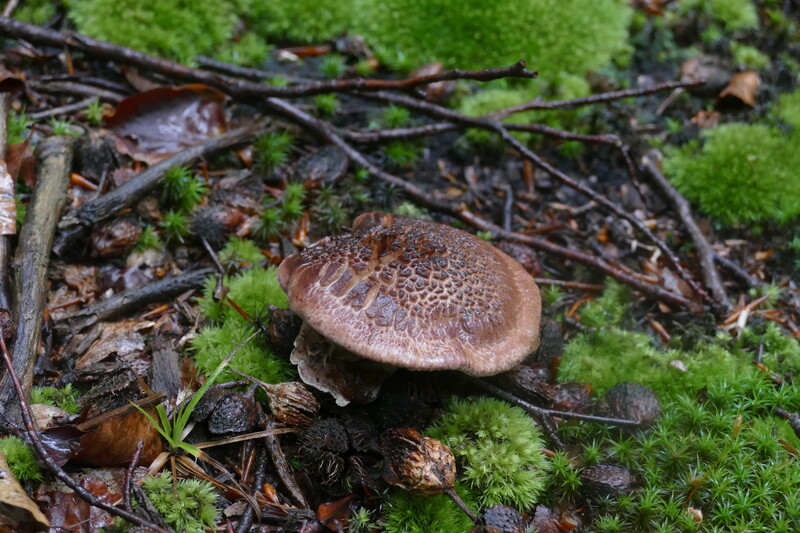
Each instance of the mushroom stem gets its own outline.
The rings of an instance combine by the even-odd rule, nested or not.
[[[451,498],[452,501],[471,519],[473,523],[478,523],[478,518],[469,508],[454,489],[455,488],[451,487],[444,490],[444,494]]]

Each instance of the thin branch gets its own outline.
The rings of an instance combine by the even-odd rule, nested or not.
[[[545,101],[537,100],[498,110],[491,113],[493,118],[505,118],[518,113],[531,110],[545,110],[571,108],[609,102],[631,97],[638,97],[678,88],[696,87],[704,84],[704,81],[692,82],[671,81],[656,85],[634,89],[630,89],[610,92],[573,99]]]
[[[709,242],[695,221],[689,203],[671,184],[656,165],[652,151],[642,158],[642,165],[650,177],[661,190],[672,205],[686,228],[695,245],[706,285],[709,287],[716,302],[716,306],[727,314],[731,311],[732,307],[714,263],[714,253]]]

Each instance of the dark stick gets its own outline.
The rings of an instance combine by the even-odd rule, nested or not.
[[[129,464],[126,469],[123,485],[123,506],[125,510],[132,513],[131,496],[131,487],[133,480],[133,474],[139,463],[143,450],[143,440],[139,440],[135,451]]]
[[[97,57],[119,61],[142,68],[168,73],[173,77],[207,84],[232,95],[247,99],[270,97],[299,97],[338,92],[356,92],[392,89],[397,90],[408,90],[418,86],[445,80],[466,79],[485,81],[508,77],[535,78],[538,73],[525,69],[525,63],[521,61],[509,67],[475,71],[453,70],[434,75],[423,76],[401,80],[377,80],[355,79],[312,82],[293,86],[279,87],[243,80],[182,65],[174,62],[153,57],[131,49],[74,33],[66,34],[0,16],[0,34],[57,47],[67,47],[86,52]]]
[[[267,435],[264,439],[265,444],[270,453],[271,457],[281,480],[292,496],[301,507],[309,510],[310,506],[297,483],[288,461],[283,451],[279,441],[276,435]],[[267,429],[273,429],[276,425],[270,420],[267,424]]]
[[[642,165],[654,183],[658,186],[675,209],[693,241],[697,250],[698,257],[705,282],[710,289],[718,309],[722,310],[726,314],[730,312],[732,307],[714,263],[714,253],[710,244],[694,219],[689,203],[671,184],[656,165],[655,158],[658,156],[652,150],[642,158]]]
[[[262,131],[265,124],[258,122],[210,139],[182,151],[150,167],[119,187],[71,211],[64,216],[59,224],[59,233],[54,246],[54,252],[60,255],[70,248],[78,238],[86,232],[93,224],[107,219],[124,209],[132,206],[161,183],[166,172],[174,166],[181,166],[191,164],[196,160],[209,154],[247,141]]]
[[[119,103],[124,97],[123,95],[101,88],[81,83],[70,81],[50,81],[46,82],[38,80],[32,80],[28,82],[31,87],[38,91],[51,94],[66,94],[96,98],[115,104]]]
[[[633,420],[621,419],[564,411],[554,410],[537,406],[519,398],[483,380],[465,375],[465,379],[486,390],[492,394],[504,400],[519,406],[533,414],[540,417],[554,417],[578,420],[622,427],[637,428],[642,426],[641,421]]]
[[[96,100],[94,96],[74,103],[52,108],[30,114],[29,117],[32,120],[38,120],[59,115],[72,113],[74,112],[83,110]]]
[[[756,288],[766,286],[766,282],[755,277],[748,273],[743,267],[726,257],[721,256],[718,252],[714,252],[714,260],[722,266],[727,269],[736,276],[750,288]]]
[[[693,82],[687,82],[673,81],[651,86],[634,89],[629,89],[567,100],[544,101],[536,100],[513,106],[490,113],[493,118],[504,118],[523,111],[556,109],[580,107],[600,103],[604,103],[631,97],[638,97],[678,88],[695,87],[703,85],[705,81]]]
[[[15,275],[14,286],[14,301],[12,315],[15,321],[16,337],[13,348],[15,374],[19,376],[24,390],[30,391],[33,381],[33,373],[40,343],[45,301],[47,296],[47,271],[57,219],[66,201],[66,194],[72,162],[73,140],[67,137],[50,137],[43,141],[37,149],[38,162],[37,181],[25,223],[20,233],[13,269]],[[0,405],[11,406],[14,393],[12,384],[6,376],[0,384]]]
[[[103,510],[115,516],[121,517],[131,523],[144,528],[150,528],[157,532],[168,533],[173,533],[172,530],[161,527],[123,509],[118,508],[98,498],[68,475],[51,457],[43,443],[34,423],[34,418],[29,406],[25,399],[25,393],[16,373],[4,340],[5,332],[0,329],[0,350],[8,371],[9,378],[13,385],[13,389],[16,393],[18,404],[26,430],[27,439],[36,453],[40,461],[44,462],[57,478],[63,482],[76,493],[79,497],[93,506]]]
[[[258,446],[258,453],[255,466],[255,470],[253,482],[253,489],[255,493],[259,492],[266,479],[266,472],[268,464],[268,457],[267,452],[264,446]],[[247,506],[243,512],[235,529],[235,533],[247,533],[250,529],[252,525],[255,512],[251,506]]]
[[[507,232],[500,227],[464,209],[458,209],[438,200],[418,187],[382,170],[333,132],[330,126],[323,122],[282,100],[271,98],[265,103],[276,111],[290,118],[296,123],[316,134],[328,142],[342,149],[353,162],[367,169],[378,178],[401,189],[418,203],[431,209],[451,215],[479,229],[490,231],[495,235],[518,242],[580,262],[602,271],[609,275],[649,296],[673,305],[696,310],[697,304],[681,296],[656,285],[646,283],[623,271],[619,268],[598,257],[591,256],[580,251],[563,247],[546,240],[515,232]]]
[[[127,291],[107,299],[97,302],[56,325],[60,332],[77,332],[95,323],[129,313],[151,303],[167,301],[176,296],[188,290],[201,288],[206,278],[215,272],[210,268],[205,268],[168,278],[162,279],[133,290]]]

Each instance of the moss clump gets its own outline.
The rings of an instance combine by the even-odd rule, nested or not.
[[[781,96],[775,108],[775,113],[779,121],[791,125],[795,130],[795,135],[800,128],[800,88],[791,93],[788,93]]]
[[[634,381],[655,389],[660,397],[692,392],[701,389],[712,376],[718,379],[736,380],[753,372],[746,357],[736,354],[717,344],[706,343],[695,351],[663,350],[655,346],[651,337],[647,334],[631,332],[615,327],[579,334],[567,344],[559,374],[560,379],[566,381],[579,381],[589,383],[597,394],[601,395],[612,386],[623,381]],[[686,367],[686,372],[671,363],[678,360]]]
[[[218,495],[212,484],[208,482],[195,479],[182,479],[173,484],[172,475],[167,471],[158,476],[146,477],[143,483],[143,487],[148,497],[154,506],[164,518],[168,525],[178,531],[189,533],[204,533],[207,527],[213,528],[219,516],[219,512],[216,506]]]
[[[736,42],[731,42],[731,49],[735,63],[741,67],[748,69],[760,70],[769,66],[770,62],[769,56],[763,53],[756,48]]]
[[[678,149],[669,149],[664,164],[665,173],[682,194],[719,222],[730,225],[773,220],[783,224],[800,214],[800,182],[795,174],[800,165],[800,151],[786,148],[800,143],[800,133],[787,134],[777,129],[762,125],[736,124],[720,126],[704,133],[704,144],[690,143]],[[794,121],[796,111],[783,113]],[[797,107],[789,106],[792,111]]]
[[[580,320],[586,327],[600,328],[614,326],[622,326],[625,319],[631,294],[630,288],[610,278],[606,282],[606,288],[600,298],[592,301],[583,306],[580,310]]]
[[[311,43],[323,41],[346,32],[356,5],[355,0],[328,0],[324,2],[313,0],[254,1],[246,18],[255,32],[272,39],[285,40],[301,43]]]
[[[13,436],[0,438],[0,451],[3,453],[10,468],[15,477],[22,483],[30,481],[36,482],[42,479],[40,467],[36,460],[32,449],[24,442],[20,438]]]
[[[469,531],[474,525],[470,519],[455,505],[451,499],[444,495],[429,497],[416,496],[395,488],[391,493],[384,507],[383,528],[386,533],[455,533]],[[466,490],[457,485],[456,490],[468,506],[472,504]]]
[[[237,8],[241,8],[240,2],[224,0],[217,2],[193,2],[186,0],[162,0],[155,2],[148,0],[126,0],[122,17],[120,11],[120,3],[114,0],[67,0],[69,15],[79,32],[96,38],[113,42],[155,55],[189,62],[197,55],[212,53],[229,40],[237,23]]]
[[[219,259],[223,265],[235,263],[239,266],[252,266],[257,264],[264,260],[264,256],[259,247],[250,240],[234,236],[219,253]]]
[[[549,78],[560,72],[579,74],[604,65],[623,48],[632,11],[627,2],[616,0],[506,0],[491,2],[476,0],[457,2],[450,0],[386,0],[377,2],[363,2],[364,8],[356,10],[355,32],[363,34],[372,45],[382,52],[384,59],[395,65],[440,61],[451,67],[480,68],[511,64],[522,59],[527,61],[529,66]],[[441,38],[442,28],[447,28],[447,38]]]
[[[227,296],[246,312],[251,317],[255,317],[269,305],[274,305],[284,308],[288,307],[288,300],[279,285],[274,267],[267,268],[256,266],[237,275],[225,277],[224,283],[229,289]],[[216,286],[216,280],[211,276],[206,282],[203,295],[199,300],[203,314],[217,324],[234,321],[244,324],[246,320],[226,301],[214,302],[213,293]]]
[[[58,7],[58,3],[51,0],[25,0],[13,13],[14,18],[26,22],[37,25],[44,25],[57,15]]]
[[[734,30],[758,28],[758,14],[755,6],[752,0],[705,0],[706,9],[716,21],[723,25],[728,30]]]
[[[79,410],[78,399],[78,393],[73,389],[71,384],[67,384],[64,388],[58,388],[50,386],[40,387],[34,387],[31,392],[31,403],[44,404],[60,408],[71,414],[76,414]]]
[[[274,355],[269,347],[264,344],[256,337],[240,349],[231,361],[228,367],[221,374],[217,381],[222,382],[241,378],[228,369],[234,369],[269,383],[277,383],[285,381],[293,375],[288,361],[279,358]],[[191,346],[194,351],[194,358],[197,368],[205,374],[210,374],[230,352],[250,335],[253,331],[247,325],[234,321],[226,321],[223,325],[203,328],[202,332],[192,340]]]
[[[549,466],[542,451],[543,445],[540,431],[531,418],[522,410],[495,399],[487,398],[464,400],[454,399],[441,418],[427,432],[430,436],[438,439],[450,446],[461,468],[460,482],[474,491],[476,500],[482,508],[501,504],[523,509],[532,509],[544,487]]]

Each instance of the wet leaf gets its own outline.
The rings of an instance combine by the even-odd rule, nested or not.
[[[100,466],[109,466],[120,465],[130,462],[139,441],[143,441],[144,445],[140,461],[143,464],[150,464],[163,450],[163,443],[160,435],[150,422],[143,414],[131,407],[131,411],[111,418],[102,423],[96,430],[83,436],[80,441],[81,447],[79,454],[80,459],[89,463]],[[157,416],[154,409],[150,409],[151,416]]]
[[[35,184],[35,158],[28,139],[26,141],[7,146],[6,160],[8,172],[12,179],[16,182],[21,174],[23,183],[32,189]]]
[[[110,528],[113,524],[113,518],[107,513],[91,506],[79,497],[60,481],[38,486],[35,496],[36,500],[41,503],[54,531],[70,531],[74,533],[95,533],[101,528]],[[122,480],[125,476],[120,469],[113,470],[93,470],[91,475],[81,474],[74,476],[82,486],[98,498],[110,504],[120,501],[122,497],[121,488],[115,478]]]
[[[226,131],[226,124],[221,105],[224,95],[201,83],[172,88],[168,87],[161,87],[134,95],[121,101],[113,115],[106,120],[106,126],[118,136],[117,150],[139,160],[152,164],[195,144]]]
[[[45,532],[49,531],[50,524],[37,505],[33,502],[13,475],[8,465],[4,454],[0,450],[0,531],[14,531]]]

